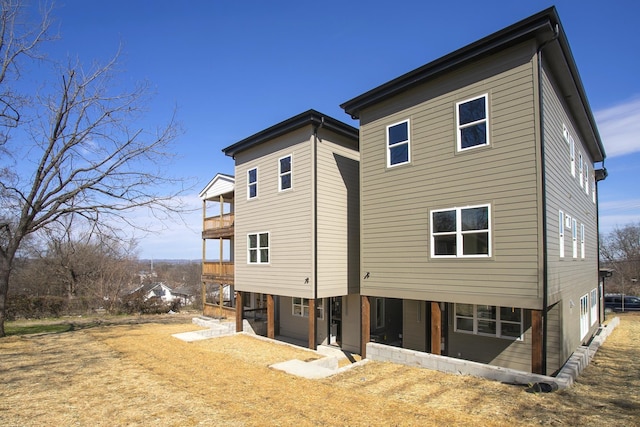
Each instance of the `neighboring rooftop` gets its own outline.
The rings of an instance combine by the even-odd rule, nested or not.
[[[222,150],[225,155],[233,157],[238,153],[273,139],[305,126],[309,125],[326,128],[338,134],[357,140],[359,133],[358,129],[336,119],[312,109],[311,109],[279,123],[227,147]]]

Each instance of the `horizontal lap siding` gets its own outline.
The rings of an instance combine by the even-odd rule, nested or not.
[[[448,354],[453,357],[514,369],[530,372],[531,366],[532,337],[530,317],[530,311],[526,310],[522,313],[524,317],[523,326],[523,335],[522,340],[512,340],[471,334],[455,331],[454,314],[454,305],[451,306],[452,314],[448,320],[450,333]]]
[[[318,263],[317,267],[318,281],[318,297],[327,297],[345,295],[358,290],[359,212],[358,208],[359,196],[358,186],[359,178],[359,154],[357,150],[357,141],[347,140],[341,142],[338,136],[321,132],[317,147],[318,182],[317,187],[318,200],[317,205],[317,235]]]
[[[422,101],[394,113],[391,106],[406,102],[393,99],[371,111],[363,111],[361,131],[361,209],[362,213],[361,246],[362,275],[370,274],[361,284],[362,294],[401,298],[481,303],[497,305],[511,303],[516,299],[525,306],[537,307],[541,296],[539,271],[538,190],[539,186],[536,141],[534,84],[531,51],[525,48],[506,52],[504,57],[481,62],[455,76],[459,84],[449,92],[441,93],[440,87],[451,85],[444,79],[413,89],[412,93],[395,97],[416,98]],[[492,259],[430,259],[429,210],[481,204],[492,205]],[[455,103],[487,93],[489,97],[490,146],[456,154]],[[386,126],[410,118],[411,161],[408,165],[386,168]],[[475,79],[478,74],[488,76],[480,81]],[[501,61],[510,67],[495,67]]]
[[[563,333],[558,339],[562,345],[556,363],[563,363],[580,343],[580,298],[598,286],[597,211],[591,192],[593,181],[590,176],[588,195],[579,182],[578,158],[581,152],[589,168],[589,174],[592,175],[594,170],[593,163],[584,144],[584,137],[578,133],[569,112],[550,75],[545,71],[542,76],[543,88],[543,109],[545,128],[545,163],[547,219],[548,225],[547,231],[549,282],[549,303],[557,303],[558,315],[555,319],[562,323],[557,329]],[[559,210],[576,219],[578,229],[577,258],[573,258],[572,230],[565,226],[564,248],[565,256],[560,258],[559,221]],[[563,124],[567,127],[575,142],[576,176],[571,176],[570,161],[570,145],[563,139]],[[580,240],[580,224],[585,224],[585,258],[581,259]],[[592,327],[589,321],[590,329],[587,338],[593,333],[598,326],[597,320]]]
[[[309,126],[236,155],[235,175],[236,179],[235,232],[235,285],[237,290],[279,295],[283,295],[309,298],[313,296],[312,275],[312,170],[310,141],[312,130]],[[247,233],[270,232],[270,263],[266,265],[247,264]],[[278,159],[289,154],[292,154],[292,189],[284,192],[278,192]],[[247,170],[258,166],[258,199],[247,200]]]

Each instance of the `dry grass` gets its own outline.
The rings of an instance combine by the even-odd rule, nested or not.
[[[198,329],[185,319],[171,318],[171,324],[130,322],[123,325],[84,323],[71,332],[8,337],[0,340],[0,426],[94,426],[135,425],[182,426],[211,425],[494,425],[578,425],[625,426],[640,425],[640,366],[637,362],[640,346],[640,316],[627,314],[573,388],[552,394],[529,394],[523,388],[484,380],[383,363],[370,363],[328,379],[317,381],[299,378],[267,368],[270,364],[295,358],[309,360],[318,356],[305,350],[266,342],[242,335],[189,343],[172,338],[170,334]]]

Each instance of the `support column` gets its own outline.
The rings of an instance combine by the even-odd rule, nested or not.
[[[543,364],[543,318],[541,310],[531,310],[531,323],[532,337],[531,370],[532,373],[545,375],[546,373]]]
[[[267,337],[272,339],[275,338],[275,309],[274,298],[272,294],[267,294]]]
[[[308,299],[309,309],[309,322],[308,345],[311,350],[316,350],[316,299]]]
[[[441,354],[442,330],[441,326],[442,324],[442,315],[440,305],[438,302],[431,301],[431,316],[430,320],[431,328],[430,334],[431,336],[431,353],[439,355]]]
[[[244,305],[243,300],[243,291],[238,291],[236,295],[236,305],[237,303],[236,310],[236,332],[242,332],[243,330]]]
[[[370,300],[368,296],[363,295],[361,298],[361,348],[360,352],[363,359],[366,358],[366,346],[370,339]]]

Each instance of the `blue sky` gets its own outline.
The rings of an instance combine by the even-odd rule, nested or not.
[[[311,108],[357,126],[339,107],[341,103],[398,76],[553,5],[557,7],[608,155],[605,164],[610,176],[599,185],[601,231],[608,232],[615,226],[640,221],[640,192],[636,170],[640,160],[640,50],[639,1],[468,1],[444,2],[416,1],[245,1],[195,0],[182,2],[161,0],[119,0],[101,1],[69,0],[58,3],[54,15],[61,39],[44,48],[51,58],[77,58],[85,64],[108,61],[122,45],[119,65],[122,81],[150,80],[155,93],[144,126],[155,127],[167,122],[175,107],[184,131],[178,141],[174,174],[190,178],[195,190],[186,200],[198,210],[201,205],[196,195],[217,172],[233,174],[233,161],[222,154],[221,149],[271,125]],[[143,237],[139,244],[141,258],[201,258],[201,214],[199,210],[160,234]]]

